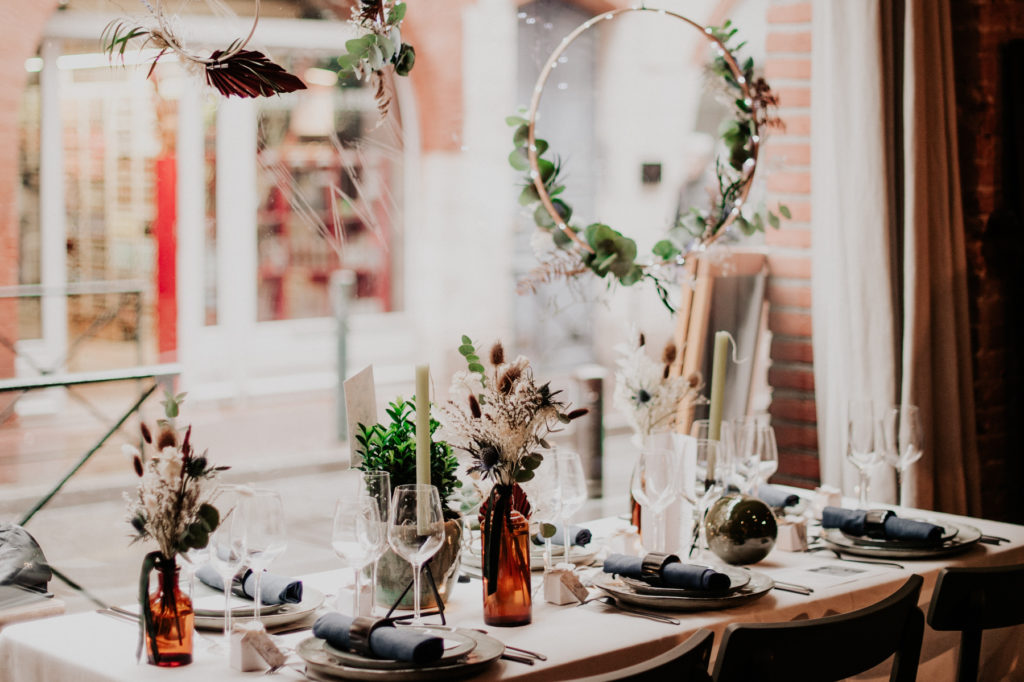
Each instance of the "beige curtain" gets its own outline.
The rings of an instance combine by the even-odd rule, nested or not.
[[[868,397],[881,404],[900,401],[921,406],[927,440],[924,457],[912,470],[909,483],[911,504],[960,513],[978,513],[978,470],[975,440],[963,229],[959,193],[949,0],[817,0],[813,7],[814,34],[812,123],[814,340],[816,390],[823,481],[853,493],[854,471],[845,461],[845,405],[851,397]],[[895,488],[884,466],[872,480],[872,500],[895,500]]]

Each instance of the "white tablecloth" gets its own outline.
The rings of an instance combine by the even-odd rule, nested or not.
[[[920,606],[926,610],[938,573],[943,566],[986,566],[1024,562],[1024,526],[947,516],[950,521],[975,525],[988,534],[1011,539],[1000,546],[980,544],[963,554],[940,560],[900,560],[906,569],[873,567],[861,578],[845,584],[817,589],[812,596],[776,591],[746,606],[720,611],[677,614],[682,624],[673,626],[621,614],[596,603],[583,606],[556,606],[537,601],[533,610],[533,624],[514,628],[490,628],[482,622],[480,582],[457,585],[448,606],[449,624],[485,629],[507,643],[546,654],[549,660],[532,666],[501,660],[475,680],[562,680],[620,668],[654,657],[703,627],[714,629],[717,644],[725,627],[731,622],[773,622],[818,617],[855,610],[882,599],[898,589],[912,572],[925,577]],[[193,665],[168,670],[135,662],[136,627],[92,612],[12,625],[0,632],[0,680],[94,682],[121,680],[160,680],[195,681],[256,679],[257,673],[239,673],[229,668],[225,655],[210,651],[210,641],[221,639],[214,634],[197,638]],[[1024,627],[985,633],[983,679],[1024,679]],[[919,680],[954,680],[957,633],[939,633],[926,629]],[[793,581],[791,571],[832,563],[826,554],[798,554],[776,551],[753,568]],[[334,594],[345,577],[341,570],[307,576],[306,584]],[[310,634],[306,632],[283,636],[284,641],[293,645]],[[300,673],[285,670],[278,679],[301,679]],[[607,530],[611,522],[605,521],[594,526]],[[875,671],[867,677],[879,677],[882,671]],[[840,563],[850,568],[858,564]]]

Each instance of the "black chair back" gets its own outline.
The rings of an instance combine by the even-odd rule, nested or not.
[[[977,568],[945,568],[940,573],[932,597],[927,617],[928,626],[941,631],[962,631],[958,668],[958,680],[972,682],[978,678],[982,630],[1024,624],[1024,564],[1019,565]]]
[[[912,575],[896,593],[873,605],[851,613],[810,620],[768,624],[732,624],[726,628],[714,669],[713,679],[717,682],[775,681],[796,682],[821,682],[844,679],[870,669],[894,655],[891,681],[907,682],[915,680],[923,635],[924,617],[917,605],[923,580],[921,576]]]
[[[653,659],[622,669],[580,679],[576,682],[610,682],[624,680],[650,682],[662,682],[670,680],[676,682],[710,682],[709,666],[715,633],[707,629],[700,629],[685,641]]]

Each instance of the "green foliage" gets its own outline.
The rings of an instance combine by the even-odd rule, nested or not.
[[[393,489],[399,485],[416,483],[416,443],[415,402],[398,398],[385,410],[390,422],[387,426],[376,424],[370,426],[360,423],[357,428],[356,440],[362,450],[363,460],[358,468],[362,471],[384,470],[389,473]],[[458,462],[447,442],[433,440],[433,436],[440,423],[432,417],[430,421],[431,443],[431,483],[437,487],[446,516],[450,518],[457,516],[457,512],[450,508],[449,503],[454,491],[463,485],[455,476]]]
[[[180,405],[184,400],[187,395],[187,393],[174,394],[169,391],[165,391],[165,399],[160,403],[164,406],[165,416],[169,419],[173,419],[179,416],[180,410]]]
[[[372,18],[364,17],[361,26],[368,32],[357,38],[351,39],[345,42],[346,53],[338,58],[339,77],[346,79],[357,77],[361,73],[380,71],[388,65],[393,65],[397,76],[407,76],[411,71],[415,62],[415,51],[412,46],[402,41],[400,25],[405,16],[407,7],[405,3],[398,3],[391,8],[383,19],[376,17]]]
[[[481,363],[478,353],[471,339],[467,335],[463,335],[461,339],[461,344],[458,349],[459,353],[463,356],[467,363],[468,370],[473,373],[479,374],[482,386],[486,386],[485,368]]]

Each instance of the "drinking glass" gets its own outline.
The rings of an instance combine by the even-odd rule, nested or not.
[[[571,451],[556,451],[555,456],[557,488],[562,523],[564,527],[564,560],[567,565],[571,565],[569,557],[572,540],[569,530],[569,522],[572,514],[581,509],[587,498],[587,483],[579,454]]]
[[[681,456],[671,448],[649,448],[642,451],[633,470],[630,489],[633,496],[641,506],[651,512],[654,518],[654,533],[649,546],[644,542],[646,551],[666,551],[667,536],[664,519],[664,512],[680,493],[679,484],[681,476]]]
[[[389,471],[364,471],[361,478],[362,486],[358,495],[364,495],[373,501],[376,505],[380,524],[380,530],[375,536],[376,542],[372,559],[371,578],[371,595],[370,608],[372,613],[376,603],[376,592],[378,565],[388,545],[387,536],[387,527],[389,516],[392,492]]]
[[[521,484],[528,496],[532,511],[531,520],[538,522],[538,526],[544,523],[558,524],[561,514],[561,501],[556,472],[552,471],[557,466],[554,464],[546,466],[542,464],[535,477],[526,483]],[[550,570],[552,562],[552,537],[544,537],[544,560],[545,570]]]
[[[367,495],[358,495],[354,498],[343,498],[337,502],[334,516],[331,543],[333,549],[346,566],[354,569],[355,579],[355,592],[353,602],[353,616],[362,615],[360,600],[362,595],[361,586],[362,571],[365,567],[379,557],[378,547],[384,542],[385,531],[380,521],[379,507],[376,501]]]
[[[426,484],[407,484],[396,487],[393,495],[388,530],[388,541],[392,549],[411,564],[413,572],[414,617],[411,624],[422,624],[420,604],[420,585],[422,565],[441,548],[444,538],[444,522],[438,489],[434,486]]]
[[[711,504],[724,490],[724,480],[723,473],[726,468],[720,460],[724,451],[718,441],[706,439],[694,439],[687,446],[695,449],[694,486],[694,494],[690,496],[684,493],[685,500],[693,505],[696,511],[695,518],[694,542],[690,553],[699,546],[702,550],[706,545],[706,531],[704,525],[704,519]]]
[[[710,433],[710,420],[706,419],[695,420],[691,425],[690,435],[697,440],[712,440],[720,443],[716,449],[717,463],[717,469],[723,484],[727,484],[736,478],[736,459],[737,437],[732,423],[723,420],[720,425],[718,439],[712,439]]]
[[[737,432],[737,449],[735,454],[736,464],[734,468],[738,471],[742,470],[752,472],[753,480],[751,488],[758,488],[767,481],[778,469],[778,451],[774,428],[769,424],[754,421],[750,423],[745,423]]]
[[[191,548],[187,551],[179,554],[182,559],[188,575],[189,589],[189,595],[191,599],[195,600],[195,574],[197,569],[209,561],[210,555],[209,542],[207,546],[199,549]]]
[[[230,636],[232,624],[231,593],[235,576],[242,566],[246,558],[246,533],[247,525],[241,495],[238,489],[233,487],[222,487],[217,496],[217,506],[221,514],[220,525],[211,533],[208,545],[210,550],[210,563],[221,578],[224,590],[225,602],[223,618],[223,632],[226,643]]]
[[[878,448],[882,451],[883,460],[895,468],[898,504],[904,505],[903,484],[906,472],[912,464],[919,460],[923,454],[924,436],[919,407],[913,405],[906,404],[886,409],[881,418]]]
[[[734,440],[734,480],[740,491],[748,494],[752,493],[759,483],[761,461],[757,446],[757,431],[761,424],[758,418],[753,415],[730,421],[730,426]]]
[[[868,400],[857,399],[849,402],[847,415],[848,431],[847,458],[858,468],[859,478],[859,504],[861,508],[866,508],[868,504],[868,487],[871,468],[879,462],[879,454],[875,447],[874,439],[876,426],[872,402]]]
[[[246,538],[246,561],[255,576],[255,601],[254,620],[259,621],[262,602],[261,586],[263,571],[286,549],[287,541],[282,498],[273,490],[258,489],[244,497],[244,504],[247,529]]]

